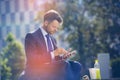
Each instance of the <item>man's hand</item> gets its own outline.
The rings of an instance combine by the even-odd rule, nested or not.
[[[68,52],[68,51],[62,48],[57,48],[57,49],[53,51],[55,56],[57,56],[63,54],[67,54]]]

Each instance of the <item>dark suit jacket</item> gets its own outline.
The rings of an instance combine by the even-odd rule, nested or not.
[[[47,47],[42,33],[40,29],[39,27],[39,29],[32,33],[28,33],[26,36],[25,41],[25,49],[27,60],[27,67],[38,68],[42,65],[40,64],[42,64],[46,63],[51,62],[51,57],[50,53],[47,52]],[[52,37],[51,37],[53,44],[55,50],[57,48],[55,39]]]

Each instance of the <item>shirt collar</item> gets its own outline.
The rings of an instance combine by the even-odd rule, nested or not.
[[[40,27],[41,30],[44,36],[46,36],[48,33],[42,28],[44,27]]]

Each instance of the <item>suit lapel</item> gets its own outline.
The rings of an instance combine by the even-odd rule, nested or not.
[[[44,51],[47,52],[47,47],[45,41],[45,40],[41,31],[40,28],[36,31],[36,35],[38,39],[37,39]]]

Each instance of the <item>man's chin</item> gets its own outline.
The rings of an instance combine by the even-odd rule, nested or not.
[[[50,34],[52,35],[56,32],[52,32]]]

